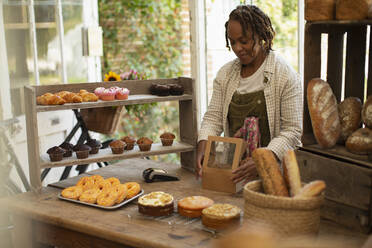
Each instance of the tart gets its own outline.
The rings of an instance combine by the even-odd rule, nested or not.
[[[170,215],[173,213],[174,209],[174,203],[173,196],[167,193],[161,191],[157,191],[141,196],[138,200],[138,209],[140,213],[151,216],[165,216]]]
[[[217,230],[227,229],[240,226],[240,218],[241,210],[239,207],[229,204],[214,204],[209,207],[202,210],[202,224],[207,227]]]
[[[202,214],[202,210],[214,204],[214,201],[209,198],[202,196],[190,196],[182,199],[178,201],[178,213],[183,216],[187,217],[192,218],[200,217]]]

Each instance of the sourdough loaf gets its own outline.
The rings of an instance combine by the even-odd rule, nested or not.
[[[363,122],[367,128],[372,128],[372,95],[371,95],[369,96],[368,96],[367,100],[364,104],[362,110],[362,118]]]
[[[368,128],[360,128],[349,136],[345,144],[347,150],[355,154],[364,155],[365,155],[372,152],[372,130]]]
[[[341,20],[359,20],[366,19],[368,15],[368,5],[369,0],[337,0],[336,3],[336,19]]]
[[[296,157],[294,150],[288,150],[284,156],[283,159],[283,170],[284,178],[289,189],[290,195],[292,197],[298,194],[301,189],[301,182],[299,169]]]
[[[305,185],[295,197],[296,198],[305,198],[314,197],[319,195],[325,190],[326,186],[325,182],[320,180],[315,180],[317,181],[313,181]]]
[[[267,194],[278,196],[289,196],[288,190],[283,177],[280,171],[279,165],[277,161],[273,152],[268,149],[262,148],[258,148],[253,151],[252,156],[256,166],[259,175],[262,181],[264,192]]]
[[[340,139],[341,143],[344,143],[349,136],[355,131],[359,128],[361,127],[361,116],[362,104],[360,99],[356,97],[348,97],[338,105],[338,110],[341,128],[341,132]]]
[[[337,102],[335,97],[328,83],[319,78],[314,78],[308,83],[307,92],[307,101],[314,135],[319,145],[324,148],[330,148],[334,146],[339,138],[340,134],[340,123],[337,106]]]

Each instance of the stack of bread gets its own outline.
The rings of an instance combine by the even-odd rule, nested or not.
[[[336,143],[345,144],[346,149],[350,152],[355,154],[364,155],[372,153],[372,96],[368,97],[367,101],[363,105],[359,98],[355,97],[348,97],[338,104],[331,88],[328,83],[318,78],[314,78],[308,83],[307,92],[307,101],[314,135],[318,143],[321,147],[326,149],[334,147]]]
[[[309,183],[302,187],[299,169],[295,153],[293,150],[289,150],[285,155],[283,159],[283,176],[282,174],[277,160],[274,154],[271,150],[263,148],[258,148],[252,153],[252,157],[256,165],[257,171],[262,181],[264,193],[269,195],[299,198],[306,198],[318,196],[323,192],[326,186],[324,182],[320,180],[317,180]]]

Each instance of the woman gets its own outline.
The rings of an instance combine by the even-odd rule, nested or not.
[[[212,98],[203,119],[198,139],[196,174],[197,178],[202,175],[202,162],[208,136],[219,136],[223,131],[225,136],[234,136],[243,125],[246,118],[251,116],[259,119],[260,142],[261,146],[271,150],[280,161],[287,149],[294,149],[301,145],[303,100],[302,84],[298,74],[281,58],[271,49],[275,32],[267,15],[254,5],[241,5],[231,12],[225,26],[226,46],[232,49],[238,58],[224,65],[219,71],[214,81]],[[233,171],[232,181],[236,183],[243,180],[248,181],[252,179],[257,175],[254,163],[251,158],[247,158],[237,169]]]

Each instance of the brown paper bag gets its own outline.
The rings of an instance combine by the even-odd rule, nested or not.
[[[202,187],[206,189],[223,192],[231,193],[235,193],[241,190],[244,186],[244,182],[240,182],[236,184],[231,181],[232,171],[238,167],[244,151],[243,140],[244,139],[236,138],[213,136],[209,136],[207,142],[203,164],[202,179]]]

